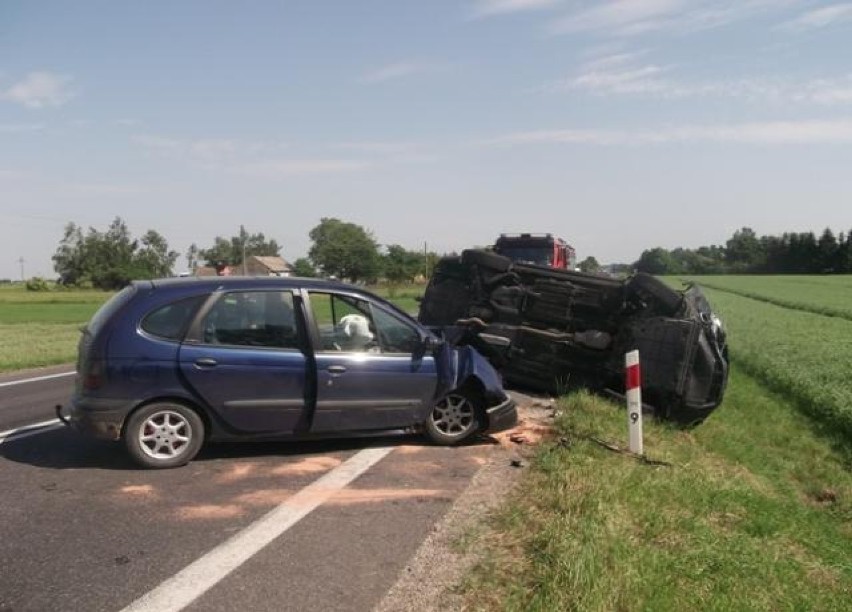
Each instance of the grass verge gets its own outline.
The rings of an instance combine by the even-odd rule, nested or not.
[[[565,399],[557,426],[563,441],[542,446],[523,485],[491,522],[492,529],[468,544],[487,553],[461,586],[470,609],[547,610],[660,610],[715,609],[719,610],[846,609],[852,593],[852,476],[832,448],[808,427],[806,416],[743,372],[734,369],[724,405],[705,424],[689,433],[646,420],[646,452],[650,457],[670,462],[673,466],[649,466],[591,443],[589,436],[620,442],[627,433],[622,412],[604,400],[580,392]]]

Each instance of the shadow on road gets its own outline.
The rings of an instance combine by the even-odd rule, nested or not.
[[[9,461],[48,469],[141,470],[130,458],[121,442],[109,442],[86,437],[68,428],[50,430],[24,438],[7,440],[0,445],[0,457]],[[279,440],[220,442],[207,443],[192,463],[226,459],[241,459],[273,456],[280,457],[321,454],[343,451],[354,451],[377,446],[431,446],[422,436],[408,434],[398,434],[310,440]],[[495,440],[487,436],[477,437],[461,446],[496,444]]]

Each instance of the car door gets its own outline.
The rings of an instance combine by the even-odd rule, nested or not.
[[[306,412],[306,372],[308,361],[304,352],[305,333],[303,320],[294,307],[293,291],[275,290],[242,290],[222,292],[200,312],[179,352],[180,369],[188,385],[233,431],[240,433],[286,433],[294,431]]]
[[[338,292],[310,291],[309,296],[313,340],[317,377],[316,406],[311,430],[316,432],[351,431],[405,427],[424,421],[436,391],[438,377],[434,357],[422,350],[421,334],[417,326],[363,296]]]

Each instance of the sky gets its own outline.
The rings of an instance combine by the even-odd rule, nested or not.
[[[0,0],[0,279],[24,276],[54,277],[51,259],[67,222],[102,230],[119,215],[137,237],[154,228],[181,254],[176,269],[183,269],[188,245],[211,246],[216,235],[236,235],[240,225],[278,241],[288,261],[307,254],[310,230],[325,216],[363,224],[380,243],[446,252],[492,243],[501,232],[552,232],[575,246],[580,259],[592,255],[602,262],[634,262],[645,248],[722,244],[738,227],[751,226],[758,234],[852,228],[852,3],[793,0],[346,0],[79,2]]]

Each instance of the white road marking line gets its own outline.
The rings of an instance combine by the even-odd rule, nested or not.
[[[0,445],[7,441],[16,440],[26,438],[31,436],[58,428],[63,425],[59,418],[48,420],[16,428],[0,432]]]
[[[48,375],[12,381],[4,382],[0,383],[0,388],[10,386],[33,382],[41,381],[63,377],[70,376],[76,374],[76,370],[71,372],[67,372]]]
[[[392,448],[383,447],[363,449],[342,464],[307,486],[256,521],[195,561],[126,607],[121,612],[176,612],[186,607],[299,521],[320,506],[391,452]]]

